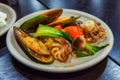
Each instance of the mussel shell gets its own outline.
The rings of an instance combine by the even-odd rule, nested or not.
[[[69,26],[70,24],[70,27],[72,23],[73,25],[75,22],[80,16],[76,17],[72,16],[68,16],[66,17],[60,18],[46,25],[51,26],[61,25],[62,27]]]
[[[59,8],[55,9],[49,10],[38,15],[24,22],[20,27],[21,29],[25,31],[30,33],[31,32],[35,32],[39,24],[44,24],[45,25],[50,23],[58,19],[61,15],[63,11],[61,8]]]
[[[45,55],[47,56],[43,55],[38,54],[27,47],[21,40],[18,36],[18,34],[22,32],[23,34],[24,32],[25,36],[29,36],[29,34],[27,34],[17,27],[14,27],[14,34],[17,42],[20,47],[28,57],[32,60],[36,62],[47,64],[49,64],[53,62],[54,60],[53,56],[51,55]],[[36,57],[36,55],[37,55],[37,56]]]

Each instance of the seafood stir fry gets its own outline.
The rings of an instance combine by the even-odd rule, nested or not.
[[[97,43],[105,38],[106,34],[106,33],[105,29],[101,27],[100,23],[97,22],[93,20],[90,20],[83,22],[79,20],[80,16],[72,16],[60,17],[63,11],[62,9],[54,9],[41,13],[40,15],[36,15],[36,16],[26,21],[19,27],[14,26],[13,28],[14,30],[14,34],[17,41],[20,46],[31,59],[37,62],[46,63],[44,64],[49,64],[54,62],[54,60],[56,60],[60,62],[67,62],[69,58],[74,57],[78,58],[82,57],[91,56],[95,54],[98,51],[108,46],[109,44],[109,43],[102,46],[93,45],[93,43]]]

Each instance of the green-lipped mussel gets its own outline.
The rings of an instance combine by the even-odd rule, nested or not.
[[[63,11],[62,9],[59,8],[55,9],[49,10],[38,15],[24,22],[20,27],[21,29],[27,32],[35,32],[39,24],[44,24],[45,25],[50,23],[58,19],[61,15]]]
[[[35,38],[28,34],[24,32],[24,31],[17,27],[14,27],[14,33],[15,37],[17,40],[17,41],[27,55],[33,60],[37,62],[46,63],[52,63],[54,60],[53,56],[52,56],[48,50],[42,42],[43,41],[41,41],[36,38]]]

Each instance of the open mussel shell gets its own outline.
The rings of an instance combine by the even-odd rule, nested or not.
[[[80,16],[75,17],[73,16],[69,16],[61,18],[60,18],[46,25],[51,26],[61,25],[62,27],[71,25],[75,23],[75,22]]]
[[[30,36],[30,35],[26,33],[19,28],[17,27],[13,27],[14,31],[14,34],[18,44],[28,57],[32,60],[36,62],[44,63],[45,64],[49,64],[53,62],[54,60],[53,56],[51,55],[43,55],[39,54],[36,52],[27,47],[26,44],[24,44],[21,37],[20,38],[20,34],[22,34],[22,36]],[[31,37],[32,37],[32,36],[31,35]]]
[[[63,11],[61,8],[56,8],[58,9],[52,9],[42,13],[24,22],[20,27],[21,29],[27,32],[35,32],[39,24],[48,24],[58,19],[61,15]]]
[[[63,9],[59,8],[55,8],[57,9],[52,9],[48,11],[42,13],[39,15],[46,17],[46,22],[43,22],[47,24],[56,20],[60,17],[63,11]]]

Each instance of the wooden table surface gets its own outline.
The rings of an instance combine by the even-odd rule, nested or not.
[[[73,9],[83,11],[91,14],[101,19],[106,23],[107,23],[113,32],[114,38],[114,45],[111,51],[107,57],[99,63],[96,65],[92,67],[85,70],[69,73],[59,74],[61,73],[51,73],[40,71],[35,70],[28,67],[19,62],[14,58],[11,55],[6,46],[6,41],[5,43],[6,38],[6,34],[0,37],[0,80],[120,80],[120,41],[119,43],[120,38],[119,33],[120,35],[120,0],[12,0],[10,1],[15,1],[12,3],[9,2],[10,0],[0,0],[0,2],[7,4],[13,8],[16,11],[17,15],[17,19],[19,19],[24,16],[30,13],[37,11],[55,8],[62,8]]]

